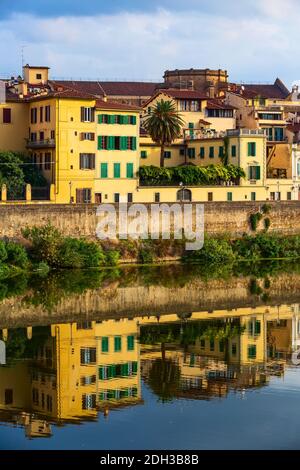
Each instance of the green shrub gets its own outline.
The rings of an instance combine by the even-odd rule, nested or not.
[[[266,215],[267,214],[269,214],[271,210],[271,205],[265,204],[261,207],[261,209],[262,213]]]
[[[234,261],[235,257],[231,244],[228,240],[220,239],[206,238],[204,244],[203,248],[199,250],[187,252],[184,256],[184,260],[189,262],[204,263],[229,263]]]
[[[271,224],[271,222],[269,218],[265,218],[264,221],[265,230],[267,231],[269,228]]]
[[[48,274],[50,270],[50,268],[47,263],[43,262],[39,262],[35,269],[35,270],[38,274],[38,275],[42,277],[46,277]]]
[[[32,246],[31,253],[34,260],[38,261],[42,261],[46,262],[49,266],[58,267],[60,263],[59,264],[59,259],[58,252],[63,239],[61,233],[49,223],[47,225],[40,227],[26,228],[22,230],[22,234],[25,238],[31,242]]]
[[[0,264],[0,280],[8,278],[11,273],[11,270],[9,266],[5,264],[1,263]]]
[[[255,213],[250,215],[250,221],[251,229],[256,232],[259,221],[262,219],[263,215],[259,212]]]
[[[138,255],[138,262],[142,264],[149,264],[153,263],[154,259],[153,251],[152,251],[151,247],[146,247],[148,246],[140,248]]]
[[[105,253],[106,260],[106,264],[109,266],[114,266],[118,265],[119,259],[120,259],[120,255],[119,251],[115,250],[110,250]]]
[[[7,242],[5,246],[7,254],[7,258],[6,261],[7,263],[24,269],[27,267],[29,262],[27,253],[25,249],[22,245],[12,242]]]
[[[58,266],[62,268],[78,268],[97,267],[105,264],[105,256],[100,246],[93,242],[89,242],[82,239],[78,239],[67,237],[62,242],[58,250]]]
[[[4,263],[2,262],[6,261],[7,257],[6,244],[1,239],[0,241],[0,263]]]
[[[259,285],[257,280],[255,279],[251,279],[250,281],[249,290],[251,295],[261,295],[263,291],[261,287]]]

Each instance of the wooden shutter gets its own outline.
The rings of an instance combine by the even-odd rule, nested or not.
[[[126,174],[127,178],[133,178],[133,163],[127,163],[126,166]]]
[[[94,122],[95,120],[95,108],[91,108],[91,122]]]
[[[76,189],[76,203],[83,203],[83,190],[79,189]]]
[[[257,166],[256,169],[256,179],[259,180],[260,178],[260,166]]]
[[[83,107],[81,107],[81,122],[85,122],[84,121],[85,108]]]
[[[120,178],[120,164],[118,163],[114,163],[114,178]]]
[[[136,150],[136,137],[132,137],[131,140],[131,150]]]
[[[98,117],[98,123],[101,124],[103,123],[103,114],[99,114]]]
[[[127,137],[123,136],[121,136],[120,141],[120,150],[127,150]]]
[[[132,116],[131,119],[131,123],[132,125],[136,125],[137,120],[136,117],[137,116]]]
[[[82,169],[84,168],[83,164],[84,166],[84,158],[83,154],[80,154],[80,169]]]

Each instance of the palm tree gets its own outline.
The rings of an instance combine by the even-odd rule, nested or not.
[[[152,109],[149,116],[144,123],[144,127],[151,137],[153,141],[160,145],[161,152],[160,153],[160,166],[164,168],[164,151],[166,144],[171,144],[175,139],[179,137],[181,133],[181,129],[184,124],[183,120],[176,110],[176,105],[171,101],[166,101],[161,98]]]

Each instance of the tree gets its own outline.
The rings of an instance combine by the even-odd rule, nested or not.
[[[12,152],[0,152],[0,185],[6,184],[8,189],[9,194],[11,194],[14,198],[21,191],[25,184],[24,175],[21,166],[22,162],[18,155]]]
[[[171,101],[166,101],[161,98],[152,109],[149,117],[145,120],[144,125],[145,129],[150,135],[153,141],[159,144],[161,150],[160,153],[160,166],[164,168],[164,152],[166,144],[171,144],[174,140],[180,136],[182,126],[184,125],[184,121],[178,113],[175,104]]]

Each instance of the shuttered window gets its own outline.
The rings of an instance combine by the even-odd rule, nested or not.
[[[120,178],[120,163],[114,163],[114,178]]]
[[[214,158],[214,147],[210,147],[209,150],[209,158]]]
[[[171,151],[164,151],[164,159],[170,159],[171,157]]]
[[[248,348],[248,359],[256,359],[256,345],[249,345]]]
[[[81,107],[81,122],[94,122],[95,111],[94,108],[90,107]]]
[[[231,155],[232,157],[236,157],[236,145],[232,145],[231,150]]]
[[[256,143],[254,142],[248,142],[248,156],[254,156],[252,157],[256,156]]]
[[[11,108],[4,108],[3,111],[3,123],[7,124],[10,123],[11,123]]]
[[[114,339],[114,348],[115,352],[120,352],[121,350],[121,345],[122,341],[120,336],[116,336]]]
[[[108,164],[106,163],[101,163],[100,168],[100,177],[103,178],[107,178],[108,176]]]
[[[195,154],[195,149],[193,146],[192,148],[188,148],[188,157],[191,159],[195,159],[196,153]]]
[[[90,348],[86,347],[88,348],[81,348],[80,351],[81,365],[91,364],[95,364],[96,362],[96,348]]]
[[[95,169],[95,154],[89,153],[80,153],[80,169]]]
[[[128,178],[132,178],[134,177],[133,164],[134,163],[127,163],[126,166],[126,177]]]
[[[101,350],[103,353],[107,353],[109,350],[109,341],[108,337],[102,337],[101,342]]]
[[[219,158],[222,158],[224,155],[224,148],[225,147],[221,146],[219,148]]]
[[[134,336],[132,335],[128,336],[127,337],[127,350],[129,351],[133,351],[134,349]]]
[[[201,159],[204,159],[205,157],[205,148],[204,147],[200,147],[200,153],[199,154]]]
[[[261,176],[260,166],[250,166],[249,169],[249,179],[252,180],[258,180],[262,177]]]
[[[232,198],[232,192],[227,192],[227,201],[232,201],[233,196]]]
[[[76,203],[91,203],[91,198],[92,192],[91,188],[84,188],[82,189],[76,189]]]
[[[142,150],[140,154],[141,155],[141,159],[146,159],[147,157],[147,151],[146,150]]]

